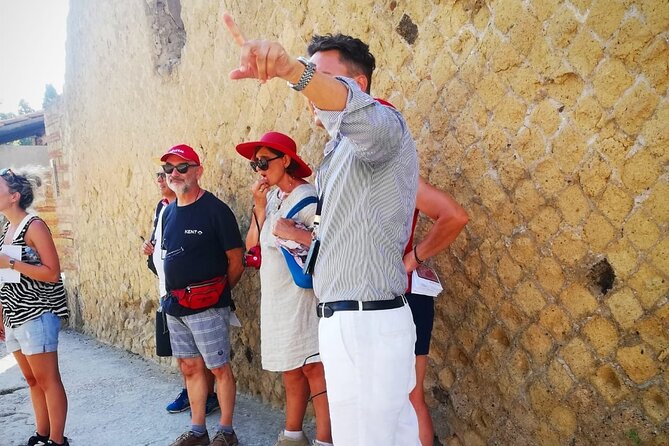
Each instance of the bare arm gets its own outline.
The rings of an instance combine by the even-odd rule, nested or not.
[[[285,240],[291,240],[306,246],[310,246],[312,239],[312,231],[302,229],[296,226],[296,221],[292,219],[281,218],[277,220],[273,229],[273,234]]]
[[[14,269],[20,273],[32,279],[44,282],[58,282],[60,275],[60,265],[58,255],[50,232],[46,225],[40,220],[35,220],[29,225],[25,238],[26,244],[34,249],[40,257],[41,265],[33,265],[17,260],[15,263]],[[5,255],[0,255],[0,268],[8,268],[10,258]]]
[[[236,248],[226,251],[228,263],[227,276],[228,282],[230,289],[234,288],[240,279],[244,269],[242,258],[243,254],[243,248]]]
[[[466,212],[449,194],[434,187],[419,177],[418,189],[416,203],[416,208],[433,220],[434,224],[426,236],[416,247],[416,251],[420,260],[424,260],[437,254],[448,247],[457,237],[469,220]],[[404,258],[405,269],[410,272],[417,268],[418,264],[413,252],[409,252]]]

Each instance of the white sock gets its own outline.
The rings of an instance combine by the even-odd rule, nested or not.
[[[302,431],[292,431],[284,430],[284,436],[291,439],[298,440],[302,439],[304,435]]]
[[[333,446],[333,444],[331,443],[323,442],[318,440],[314,440],[314,444],[316,445],[327,446]]]

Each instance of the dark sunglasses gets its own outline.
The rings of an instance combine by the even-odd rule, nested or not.
[[[157,172],[156,175],[156,179],[160,179],[165,180],[166,178],[166,173],[164,172]]]
[[[283,153],[282,155],[278,155],[272,158],[268,158],[260,157],[253,161],[250,161],[250,165],[254,172],[257,172],[258,170],[265,171],[269,168],[269,162],[284,157]]]
[[[174,170],[175,169],[181,174],[186,174],[191,167],[197,167],[200,165],[196,164],[193,164],[183,163],[176,165],[166,164],[162,165],[162,168],[166,175],[167,174],[171,174]]]

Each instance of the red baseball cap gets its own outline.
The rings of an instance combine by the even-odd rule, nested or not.
[[[191,161],[197,163],[195,164],[200,165],[200,159],[198,155],[193,148],[189,146],[184,144],[180,144],[173,147],[168,150],[160,159],[163,163],[170,155],[175,155],[180,157],[187,161]]]

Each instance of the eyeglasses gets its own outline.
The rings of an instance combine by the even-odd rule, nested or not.
[[[181,174],[186,174],[191,167],[197,167],[200,165],[196,164],[182,163],[177,165],[167,164],[162,165],[162,168],[166,175],[167,174],[171,174],[174,170],[175,169]]]
[[[250,161],[250,165],[254,172],[257,172],[258,170],[265,171],[269,168],[269,162],[283,157],[285,155],[281,154],[272,158],[259,157],[254,161]]]
[[[156,179],[159,180],[165,180],[166,178],[166,173],[164,172],[157,172],[156,175]]]

